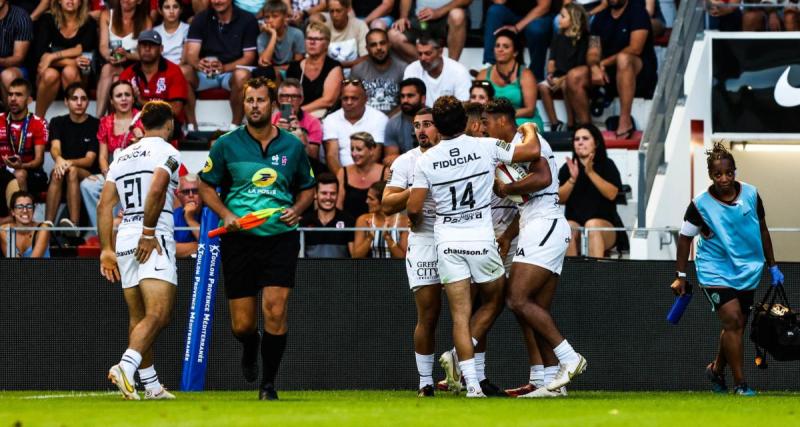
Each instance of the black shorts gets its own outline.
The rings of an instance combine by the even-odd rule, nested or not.
[[[755,291],[753,290],[742,291],[727,287],[703,287],[702,289],[712,307],[712,311],[717,311],[726,303],[734,299],[738,299],[742,313],[746,318],[748,317],[753,304]]]
[[[257,296],[263,287],[270,286],[293,288],[294,284],[296,265],[300,247],[299,234],[296,230],[273,236],[257,236],[244,232],[233,233],[222,236],[221,241],[221,257],[226,297],[230,299]]]

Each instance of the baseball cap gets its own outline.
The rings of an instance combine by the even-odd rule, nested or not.
[[[153,30],[145,30],[139,34],[138,41],[140,43],[145,42],[152,43],[158,45],[162,45],[162,40],[161,35],[157,32]]]

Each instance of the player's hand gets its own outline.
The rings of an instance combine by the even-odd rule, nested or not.
[[[283,212],[279,219],[281,221],[290,226],[296,226],[299,222],[300,218],[297,214],[293,208],[286,208]]]
[[[507,255],[510,249],[511,243],[510,239],[505,238],[504,236],[501,236],[496,239],[500,256],[501,256],[504,260]]]
[[[527,137],[532,135],[536,135],[538,132],[538,127],[535,123],[531,122],[527,122],[519,126],[518,131],[519,132],[524,136],[522,137]]]
[[[408,19],[404,18],[400,18],[392,24],[392,28],[400,32],[402,32],[406,31],[411,28],[410,22]]]
[[[684,295],[686,292],[686,280],[682,278],[676,278],[670,286],[674,294],[680,296]]]
[[[506,197],[507,195],[505,188],[507,186],[503,182],[496,178],[495,178],[494,182],[493,189],[494,194],[498,197],[502,199]]]
[[[115,282],[120,280],[121,276],[119,271],[116,254],[113,250],[102,250],[100,256],[100,265],[101,275],[111,282]]]
[[[499,32],[504,30],[508,30],[514,32],[514,33],[518,33],[519,31],[515,25],[505,25],[495,30],[496,31],[492,34],[496,35]]]
[[[774,265],[768,268],[771,276],[771,285],[774,287],[780,286],[784,284],[784,276],[777,265]]]
[[[228,232],[236,232],[241,230],[241,226],[238,221],[239,217],[231,213],[227,215],[223,218],[223,222],[224,226]]]
[[[160,256],[162,253],[162,249],[160,245],[156,236],[150,236],[142,235],[139,240],[135,253],[135,258],[141,265],[147,262],[154,249]]]

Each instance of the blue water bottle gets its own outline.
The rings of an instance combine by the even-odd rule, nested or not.
[[[689,304],[692,298],[692,288],[691,284],[687,282],[685,287],[686,293],[675,298],[675,300],[667,316],[667,321],[673,325],[677,324],[680,320],[685,311]]]

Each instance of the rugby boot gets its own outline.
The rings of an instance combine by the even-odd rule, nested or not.
[[[728,391],[724,375],[719,374],[714,371],[714,362],[710,362],[705,371],[706,376],[708,380],[712,382],[712,391],[715,393],[727,393]]]
[[[417,396],[420,397],[434,397],[434,393],[435,394],[433,385],[428,384],[423,387],[423,388],[419,389]]]
[[[532,383],[528,383],[524,385],[517,388],[510,389],[506,389],[505,392],[508,396],[513,397],[518,397],[532,392],[538,389]]]
[[[482,392],[488,397],[508,397],[508,394],[497,386],[489,381],[487,378],[479,382]]]
[[[137,392],[135,387],[133,378],[128,379],[123,369],[118,364],[111,367],[108,372],[108,378],[119,390],[122,394],[124,399],[129,400],[140,400],[140,397]]]
[[[573,379],[583,373],[586,369],[588,364],[586,359],[581,355],[576,353],[578,358],[574,361],[566,363],[560,363],[558,372],[555,377],[546,387],[548,390],[553,391],[559,389],[567,384]]]
[[[161,389],[155,392],[146,389],[144,396],[144,400],[172,400],[176,399],[176,396],[169,392],[162,385]]]

